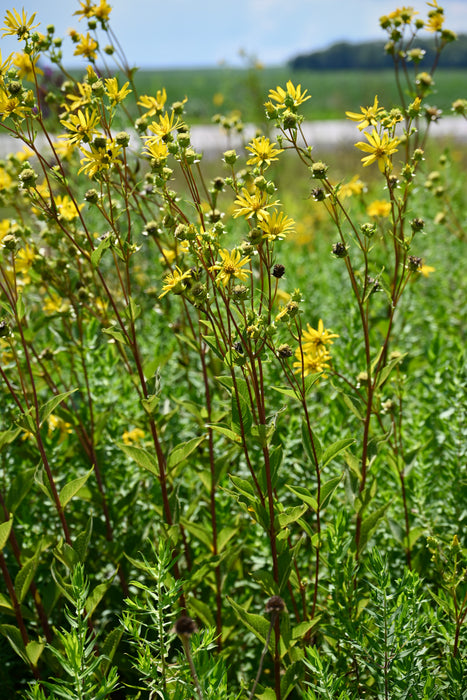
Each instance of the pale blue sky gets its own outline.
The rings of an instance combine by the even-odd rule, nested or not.
[[[386,37],[379,27],[378,18],[399,6],[407,4],[420,11],[420,17],[426,17],[427,3],[422,0],[351,0],[115,0],[109,0],[113,8],[111,25],[124,48],[130,64],[140,67],[177,67],[214,66],[223,61],[231,65],[238,64],[240,49],[253,54],[266,65],[281,64],[298,53],[309,52],[339,40],[358,41]],[[87,24],[72,15],[80,6],[77,0],[1,0],[1,8],[25,9],[29,14],[35,11],[43,32],[48,23],[55,24],[58,34],[64,36],[69,26],[85,33]],[[445,8],[446,26],[457,32],[467,32],[467,0],[439,0],[439,4]],[[0,38],[0,47],[4,57],[19,47],[15,38]],[[70,39],[66,37],[64,44],[64,61],[69,65],[76,61]]]

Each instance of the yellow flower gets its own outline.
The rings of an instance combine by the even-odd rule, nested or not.
[[[254,156],[247,161],[247,165],[258,165],[262,166],[266,164],[268,166],[274,161],[278,161],[277,155],[283,152],[283,149],[275,149],[276,143],[271,144],[269,138],[262,136],[252,140],[246,149],[250,151]]]
[[[10,176],[7,172],[3,167],[0,167],[0,191],[8,189],[12,183],[12,180]]]
[[[47,298],[44,302],[42,308],[46,315],[50,315],[58,313],[63,313],[69,310],[70,306],[69,301],[62,299],[56,292],[51,292]]]
[[[153,121],[149,126],[149,130],[160,140],[168,141],[172,131],[178,128],[183,122],[177,117],[175,121],[174,120],[175,115],[172,111],[170,118],[167,112],[159,116],[159,122]]]
[[[373,200],[367,208],[367,214],[372,217],[381,217],[383,218],[388,217],[391,211],[391,203],[385,200]]]
[[[287,216],[282,212],[273,211],[275,212],[267,212],[263,220],[259,221],[258,226],[264,233],[264,237],[270,240],[282,239],[285,238],[286,234],[294,232],[295,224],[294,220]]]
[[[358,122],[358,129],[363,130],[369,126],[375,126],[378,122],[381,115],[384,111],[383,107],[378,107],[378,98],[376,95],[375,97],[373,105],[365,108],[360,106],[361,113],[356,113],[348,111],[346,112],[346,116],[353,121]]]
[[[132,90],[128,88],[129,84],[128,80],[122,87],[123,88],[118,89],[118,81],[116,77],[114,77],[105,80],[106,91],[112,106],[116,105],[124,100],[126,96],[132,92]]]
[[[224,96],[223,94],[218,92],[219,93],[215,93],[212,100],[214,105],[218,107],[219,107],[223,104],[224,100]]]
[[[233,217],[237,218],[240,216],[244,216],[248,219],[255,215],[259,221],[265,220],[267,213],[267,208],[279,204],[279,200],[272,203],[267,202],[268,196],[266,192],[256,189],[253,194],[250,194],[246,188],[242,188],[241,194],[237,196],[234,204],[238,205],[238,208],[234,210]]]
[[[77,114],[69,114],[67,119],[61,120],[61,124],[71,133],[60,138],[67,138],[69,143],[75,143],[79,144],[82,140],[86,143],[92,140],[93,136],[97,133],[97,128],[99,124],[99,116],[95,110],[89,111],[78,110]]]
[[[10,220],[8,219],[4,219],[0,221],[0,244],[5,236],[9,233],[10,224]]]
[[[428,265],[426,265],[422,262],[420,266],[417,271],[425,277],[427,277],[433,272],[437,269],[436,268]]]
[[[364,182],[360,179],[358,175],[354,175],[348,183],[344,183],[340,185],[338,192],[340,199],[348,198],[354,195],[360,195],[366,190],[366,186]]]
[[[99,5],[94,4],[91,0],[80,0],[81,9],[76,11],[73,15],[80,16],[80,20],[83,18],[96,18],[105,23],[109,18],[112,7],[105,0],[101,0]]]
[[[32,61],[29,54],[23,53],[16,53],[13,58],[13,64],[18,70],[18,74],[19,78],[24,78],[27,80],[32,81],[35,74],[43,74],[43,72],[40,68],[36,66],[39,56],[36,56]]]
[[[79,211],[84,207],[84,203],[77,206],[73,200],[67,195],[63,196],[55,196],[55,203],[57,210],[59,219],[69,222],[73,220],[79,216]]]
[[[81,35],[78,43],[77,44],[73,55],[77,56],[82,55],[91,60],[95,60],[97,55],[98,44],[96,40],[90,36],[89,32],[85,35]]]
[[[75,87],[78,91],[78,94],[68,93],[66,95],[66,99],[72,104],[68,105],[64,105],[67,112],[76,110],[80,108],[85,107],[91,103],[92,97],[92,89],[91,84],[78,82]]]
[[[209,269],[212,271],[219,271],[216,280],[217,284],[221,283],[226,287],[232,277],[234,277],[243,281],[248,279],[247,275],[251,274],[251,270],[246,270],[242,268],[251,262],[249,257],[241,258],[241,253],[237,250],[230,251],[227,249],[222,249],[218,251],[221,258],[221,262],[214,265]]]
[[[2,121],[11,116],[17,117],[21,119],[24,118],[26,111],[31,111],[16,97],[11,97],[5,90],[0,87],[0,114],[2,117]]]
[[[302,92],[300,84],[295,87],[290,80],[287,83],[285,91],[282,87],[277,86],[275,90],[270,90],[269,95],[269,99],[274,101],[276,104],[276,108],[285,109],[296,108],[311,97],[310,95],[306,96],[307,89]]]
[[[0,79],[5,75],[9,68],[11,64],[13,58],[13,54],[10,54],[4,62],[3,61],[1,51],[0,49]]]
[[[152,117],[161,114],[164,108],[165,103],[167,99],[167,94],[165,88],[157,91],[155,96],[142,95],[138,101],[137,104],[147,110],[142,116],[145,117]]]
[[[176,267],[173,271],[167,274],[164,280],[163,289],[162,293],[158,296],[161,298],[167,294],[168,292],[172,291],[176,294],[182,293],[186,287],[184,280],[191,277],[191,270],[189,270],[182,272],[180,268]]]
[[[361,142],[356,143],[355,146],[369,155],[361,159],[365,167],[376,161],[381,172],[392,169],[392,164],[390,156],[397,152],[397,147],[400,142],[398,138],[391,138],[385,131],[381,137],[374,128],[372,133],[364,132],[369,143]]]
[[[295,355],[297,361],[293,363],[297,373],[301,373],[305,377],[309,375],[322,372],[330,367],[329,363],[331,356],[329,352],[324,348],[320,349],[312,348],[308,351],[303,348],[303,357],[300,348],[297,348]]]
[[[121,146],[117,144],[112,140],[107,139],[105,145],[97,147],[91,144],[91,151],[83,151],[84,155],[81,161],[82,168],[77,173],[85,172],[89,177],[93,178],[96,174],[109,169],[114,165],[121,164],[119,157],[121,150]]]
[[[24,284],[28,284],[30,282],[30,278],[28,273],[36,257],[37,257],[32,247],[27,244],[23,249],[22,247],[17,254],[15,260],[15,274],[21,274],[23,279]]]
[[[168,154],[168,149],[167,144],[155,137],[148,137],[145,143],[145,146],[143,150],[143,154],[147,155],[155,159],[159,163],[167,158]]]
[[[142,429],[138,428],[134,428],[131,430],[123,432],[122,438],[123,444],[130,445],[141,440],[145,437],[145,433]]]
[[[50,439],[56,430],[60,433],[58,442],[61,443],[65,440],[67,435],[73,433],[72,425],[61,418],[52,413],[49,416],[47,420],[48,428],[48,436]]]
[[[307,324],[307,330],[303,330],[302,343],[304,351],[311,354],[315,349],[317,351],[324,348],[325,345],[333,344],[333,338],[337,338],[340,336],[324,328],[324,324],[321,318],[318,323],[318,329],[311,328],[310,324]]]
[[[33,13],[29,20],[23,8],[20,15],[14,8],[12,11],[8,10],[5,15],[3,36],[16,35],[18,39],[28,39],[30,30],[40,25],[37,24],[33,24],[36,14],[37,13]]]

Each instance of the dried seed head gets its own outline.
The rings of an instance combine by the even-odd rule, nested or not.
[[[279,595],[274,595],[267,600],[265,607],[265,612],[269,614],[272,613],[282,613],[285,609],[285,604],[283,599]]]
[[[285,266],[281,264],[275,264],[272,271],[271,275],[277,278],[281,278],[285,273]]]
[[[194,633],[197,629],[196,624],[193,619],[187,616],[181,616],[175,623],[174,629],[177,635],[182,636],[189,636]]]

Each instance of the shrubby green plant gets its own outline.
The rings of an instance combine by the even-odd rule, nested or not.
[[[388,110],[378,102],[346,114],[356,124],[356,146],[373,177],[366,185],[360,173],[336,180],[332,166],[305,141],[302,108],[311,96],[293,81],[270,90],[266,106],[270,134],[258,133],[245,146],[246,156],[229,149],[215,173],[193,146],[183,100],[168,105],[164,87],[152,95],[136,95],[132,72],[110,28],[110,4],[85,0],[76,14],[89,23],[86,35],[73,30],[70,37],[89,64],[81,81],[66,73],[61,64],[61,42],[52,25],[41,35],[34,16],[8,10],[3,31],[22,40],[24,52],[1,62],[0,105],[3,130],[25,146],[0,166],[0,195],[5,217],[0,223],[0,373],[2,400],[0,565],[4,583],[0,603],[7,620],[0,630],[25,665],[23,686],[34,676],[27,697],[314,698],[462,697],[465,666],[466,560],[460,529],[465,516],[465,421],[449,413],[451,403],[460,404],[465,386],[453,370],[455,357],[460,377],[465,350],[450,321],[461,327],[465,310],[457,288],[440,300],[426,279],[437,265],[455,264],[465,235],[463,199],[448,183],[455,161],[446,150],[434,166],[428,134],[440,111],[430,104],[438,55],[456,35],[444,27],[444,10],[430,2],[426,21],[407,7],[381,18],[395,66],[401,105]],[[433,33],[437,51],[431,71],[417,71],[416,40],[423,28]],[[283,179],[293,155],[297,183],[307,182],[307,199],[300,203]],[[57,90],[40,76],[46,57],[63,73]],[[117,75],[106,68],[110,56],[116,59]],[[452,108],[465,117],[462,98]]]

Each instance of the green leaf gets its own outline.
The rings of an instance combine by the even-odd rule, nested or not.
[[[27,655],[26,650],[21,634],[20,630],[16,626],[7,624],[0,624],[0,633],[6,637],[14,651],[20,656],[25,663],[29,665],[29,659]]]
[[[262,643],[264,645],[266,641],[270,625],[270,621],[263,616],[249,612],[236,603],[233,599],[227,596],[227,600],[233,608],[239,619]],[[271,635],[271,641],[274,635],[274,630]]]
[[[307,395],[313,386],[318,382],[321,377],[323,373],[319,372],[320,373],[309,374],[305,379],[305,395]]]
[[[217,424],[206,424],[210,429],[223,435],[229,439],[236,443],[241,443],[241,436],[237,434],[228,428]]]
[[[378,526],[379,522],[383,519],[388,508],[389,508],[390,502],[388,502],[366,517],[362,522],[360,531],[359,552],[363,550],[372,534]]]
[[[360,408],[360,404],[361,402],[351,397],[347,394],[343,392],[340,392],[344,402],[349,409],[359,420],[364,421],[365,417]]]
[[[43,424],[58,405],[66,398],[73,393],[77,391],[77,389],[74,389],[55,396],[42,406],[39,410],[39,423],[41,427]]]
[[[84,485],[93,472],[93,468],[91,468],[86,474],[71,481],[66,484],[61,490],[59,496],[60,503],[63,510],[70,501],[80,490]]]
[[[256,492],[252,484],[248,481],[239,477],[229,475],[231,481],[234,486],[236,491],[245,496],[252,501],[256,501]]]
[[[100,654],[103,658],[101,668],[103,674],[106,675],[116,651],[123,635],[123,627],[117,627],[110,632],[106,637],[104,641],[100,646]]]
[[[318,504],[317,499],[313,496],[309,490],[303,487],[298,487],[294,486],[286,485],[286,488],[293,493],[311,508],[314,512],[318,512]]]
[[[218,346],[218,342],[216,337],[207,335],[208,336],[203,336],[203,340],[211,349],[219,359],[224,360],[223,355],[221,351],[219,350]]]
[[[321,459],[321,466],[324,467],[330,462],[339,454],[355,442],[355,438],[344,438],[333,443],[326,448],[323,453]]]
[[[10,517],[10,519],[0,524],[0,551],[4,549],[9,538],[10,533],[12,528],[13,521],[13,517]]]
[[[219,554],[227,544],[236,534],[238,532],[238,528],[230,527],[224,527],[219,531],[217,539],[217,547]]]
[[[115,327],[111,326],[111,327],[101,329],[103,332],[111,337],[118,342],[123,344],[127,344],[127,339],[123,331]]]
[[[320,494],[320,510],[324,509],[332,498],[332,496],[345,475],[343,474],[339,477],[335,477],[329,480],[321,485]]]
[[[89,595],[86,600],[86,611],[90,618],[101,601],[113,581],[114,575],[111,578],[100,584],[96,585]]]
[[[18,293],[18,297],[16,305],[16,311],[17,317],[19,322],[21,322],[25,315],[25,307],[22,294],[22,290],[21,289]]]
[[[76,537],[73,543],[73,549],[78,556],[80,562],[83,563],[86,557],[86,556],[90,541],[92,532],[93,520],[92,515],[88,520],[88,522],[85,530],[79,533]]]
[[[11,429],[0,432],[0,452],[4,446],[13,442],[18,436],[21,432],[20,428]]]
[[[193,438],[185,443],[182,443],[173,448],[170,453],[167,460],[167,469],[172,469],[184,461],[199,445],[205,438],[204,434],[203,436]]]
[[[160,397],[154,394],[155,395],[149,395],[147,399],[143,398],[141,401],[143,408],[148,415],[153,415],[159,403]]]
[[[237,433],[241,433],[241,426],[243,425],[244,433],[248,435],[253,424],[253,419],[251,410],[248,402],[244,398],[240,392],[237,395],[233,390],[231,400],[231,414],[232,418],[231,425],[232,430]]]
[[[109,248],[111,244],[111,236],[107,235],[92,252],[90,257],[92,266],[95,268],[97,268],[103,254],[105,250]]]
[[[40,657],[45,647],[46,644],[32,640],[27,643],[26,649],[26,653],[29,660],[33,667],[36,667]]]
[[[212,551],[212,532],[206,528],[199,524],[189,520],[182,518],[181,523],[186,530],[191,533],[194,537],[200,541],[205,544],[209,551]]]
[[[33,467],[28,469],[19,470],[16,476],[13,480],[8,491],[5,502],[8,512],[15,513],[19,506],[32,487],[34,480],[36,469]]]
[[[159,468],[156,457],[154,456],[143,448],[125,444],[117,441],[117,446],[140,466],[158,477],[160,476]]]
[[[188,610],[192,615],[192,617],[197,617],[208,627],[215,627],[215,619],[213,613],[212,606],[197,598],[193,596],[187,599],[187,604]]]
[[[38,566],[41,546],[40,544],[38,550],[35,555],[24,562],[21,568],[16,575],[14,584],[16,596],[20,603],[23,601],[28,591]]]
[[[388,364],[383,367],[379,373],[376,384],[375,389],[379,389],[385,382],[396,365],[398,365],[406,356],[406,354],[400,354],[400,355],[391,360]]]
[[[301,400],[301,398],[300,394],[295,391],[294,389],[283,387],[272,386],[271,389],[289,397],[299,400]]]
[[[279,528],[286,528],[290,524],[296,522],[308,509],[308,505],[304,503],[304,505],[292,507],[287,508],[284,512],[278,513],[277,517],[279,526]]]

